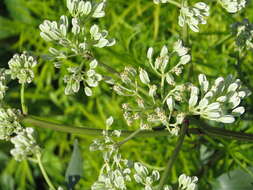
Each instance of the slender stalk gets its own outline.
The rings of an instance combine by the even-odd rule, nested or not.
[[[161,78],[161,99],[165,98],[164,97],[164,87],[165,77],[164,73],[162,73]]]
[[[180,135],[178,139],[177,143],[172,155],[169,160],[166,167],[164,172],[161,178],[158,188],[158,190],[162,190],[165,184],[168,179],[168,177],[171,171],[172,167],[176,160],[183,144],[184,139],[187,132],[188,126],[188,121],[187,123],[185,122],[182,126],[181,130],[180,131]]]
[[[143,130],[139,129],[135,131],[130,135],[123,140],[117,143],[117,145],[118,147],[124,144],[133,138]]]
[[[224,129],[217,127],[211,127],[201,120],[197,120],[193,118],[190,118],[190,123],[191,123],[199,127],[200,128],[188,128],[187,133],[190,134],[199,135],[203,136],[204,135],[208,135],[214,137],[218,137],[237,140],[253,142],[253,134],[249,134],[241,132],[237,132]],[[84,127],[77,127],[65,125],[58,124],[46,121],[45,121],[34,116],[23,116],[25,117],[21,119],[23,123],[29,124],[30,125],[34,127],[38,127],[42,128],[51,129],[57,131],[63,132],[80,135],[101,136],[102,136],[103,129],[90,128]],[[152,129],[154,130],[143,130],[134,137],[156,137],[169,136],[171,135],[169,131],[156,127]],[[124,130],[121,131],[121,136],[123,137],[127,137],[133,133],[134,133],[134,131]],[[113,132],[113,130],[109,130],[109,134]]]
[[[25,96],[24,98],[25,84],[23,83],[22,82],[20,92],[21,102],[21,106],[23,114],[26,115],[28,114],[28,112],[27,108],[25,104]]]
[[[56,189],[50,180],[42,163],[41,156],[41,154],[39,153],[35,156],[37,157],[37,161],[43,176],[50,189],[51,190],[56,190]]]
[[[100,65],[105,68],[105,69],[111,73],[112,73],[118,76],[121,74],[113,68],[106,64],[101,62],[98,62],[99,64]]]
[[[181,4],[173,0],[167,0],[167,2],[176,6],[180,8],[181,8]]]
[[[188,27],[186,23],[185,23],[182,29],[182,39],[184,43],[184,45],[188,45],[186,46],[190,45],[188,43]],[[188,5],[188,0],[181,0],[181,6],[184,7]]]

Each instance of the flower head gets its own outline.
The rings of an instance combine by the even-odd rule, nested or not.
[[[199,28],[198,25],[201,24],[206,24],[205,16],[209,16],[209,6],[207,5],[203,2],[199,2],[192,6],[183,6],[180,11],[179,21],[178,21],[180,26],[182,27],[186,24],[188,25],[191,30],[195,32],[199,32]]]
[[[181,174],[183,175],[180,175],[178,180],[179,184],[179,188],[182,190],[195,190],[197,186],[198,178],[194,176],[195,177],[191,177],[184,175],[186,174]]]
[[[21,117],[21,113],[20,110],[12,109],[9,108],[9,109],[0,108],[0,139],[3,140],[9,140],[11,136],[15,133],[16,133],[22,129],[22,128],[19,122],[19,118]]]
[[[12,79],[18,79],[19,83],[23,84],[26,83],[31,83],[34,78],[34,74],[33,69],[37,64],[37,61],[31,56],[29,56],[25,51],[23,54],[19,55],[20,54],[15,54],[12,59],[8,62],[9,66],[9,69],[5,72],[8,74],[10,74]]]
[[[239,116],[244,113],[245,109],[241,106],[239,106],[242,99],[250,95],[251,94],[247,89],[242,87],[240,79],[236,79],[231,75],[225,78],[221,77],[217,78],[212,86],[209,86],[209,83],[204,74],[200,74],[199,79],[200,89],[192,85],[190,89],[191,92],[189,102],[189,109],[191,113],[195,115],[199,115],[204,118],[224,123],[233,123],[235,120],[234,116]],[[201,98],[199,100],[199,93],[200,95]]]
[[[2,98],[3,99],[5,95],[6,91],[8,88],[6,84],[6,74],[5,69],[0,69],[0,102]]]
[[[219,0],[219,1],[222,6],[223,7],[230,13],[235,13],[239,11],[246,6],[247,1],[245,0]]]
[[[239,50],[249,49],[253,49],[253,24],[250,23],[249,20],[245,19],[241,22],[239,22],[232,25],[232,32],[236,39],[235,43]]]
[[[17,133],[17,135],[16,136],[11,138],[11,141],[14,145],[14,149],[13,149],[10,151],[11,153],[17,161],[20,161],[25,159],[30,156],[34,155],[39,152],[40,149],[36,142],[34,135],[34,129],[32,128],[26,128]]]

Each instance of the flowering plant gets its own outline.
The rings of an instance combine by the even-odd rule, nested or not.
[[[193,134],[253,141],[253,135],[225,129],[221,126],[233,123],[245,113],[246,107],[243,100],[250,96],[251,92],[242,79],[231,75],[224,77],[220,76],[214,79],[201,71],[196,77],[190,73],[198,63],[192,51],[196,42],[190,39],[190,35],[198,35],[202,30],[203,25],[208,25],[208,21],[212,8],[208,3],[202,2],[193,3],[187,0],[179,2],[172,0],[154,0],[152,5],[158,7],[168,4],[174,5],[178,12],[178,27],[181,32],[169,40],[168,44],[156,45],[145,49],[146,53],[142,60],[146,63],[141,65],[128,64],[121,70],[101,60],[99,54],[115,45],[116,41],[104,28],[100,26],[98,20],[106,16],[105,8],[108,1],[66,0],[66,6],[68,12],[57,20],[45,20],[39,25],[40,35],[44,42],[50,44],[47,55],[47,61],[52,63],[54,72],[60,73],[55,80],[64,85],[64,90],[58,92],[65,97],[72,97],[77,94],[85,98],[85,101],[96,95],[96,91],[103,90],[103,86],[109,87],[113,94],[124,100],[121,104],[122,118],[131,130],[126,130],[122,127],[116,125],[112,116],[107,119],[105,123],[100,125],[106,129],[67,126],[46,121],[30,114],[28,108],[32,102],[28,102],[24,94],[29,85],[36,84],[36,76],[40,71],[40,64],[45,64],[45,60],[41,59],[33,52],[24,52],[20,54],[16,54],[8,61],[8,68],[0,68],[0,139],[12,143],[14,147],[10,152],[14,159],[18,161],[30,160],[38,165],[45,180],[50,189],[55,190],[65,189],[63,181],[60,186],[56,186],[48,175],[42,162],[43,148],[34,127],[48,128],[73,134],[96,135],[100,136],[90,146],[90,151],[101,151],[103,162],[97,178],[89,188],[93,190],[124,190],[132,188],[131,183],[146,190],[197,190],[198,176],[189,177],[185,174],[177,175],[178,183],[170,180],[172,171],[187,136]],[[166,136],[177,141],[165,167],[161,171],[138,160],[127,158],[121,152],[122,146],[134,138],[141,137],[156,137],[158,136]],[[233,38],[234,51],[237,56],[237,65],[242,63],[242,59],[246,57],[246,52],[252,49],[252,24],[246,19],[232,25],[229,38]],[[75,147],[66,174],[66,187],[73,190],[82,176],[82,156],[76,142]],[[20,109],[13,108],[7,100],[12,80],[17,80],[20,87]],[[240,0],[219,0],[218,3],[230,14],[241,11],[246,5],[246,1]],[[49,94],[54,100],[58,98],[54,93]],[[212,125],[219,123],[221,128]],[[69,104],[63,100],[62,104]],[[193,124],[198,128],[191,128]],[[156,46],[160,46],[160,52]]]

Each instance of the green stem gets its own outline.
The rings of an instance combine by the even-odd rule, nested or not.
[[[180,8],[181,8],[181,4],[173,0],[167,0],[167,2],[176,6]]]
[[[161,99],[165,98],[164,97],[164,85],[165,77],[164,73],[162,73],[161,78]]]
[[[172,167],[176,160],[181,149],[185,136],[187,132],[188,127],[188,123],[185,122],[182,126],[181,130],[180,131],[180,135],[178,139],[177,143],[172,155],[169,160],[166,167],[164,172],[161,178],[158,188],[158,190],[162,190],[164,186],[168,180],[168,177],[171,171]]]
[[[192,118],[191,117],[190,122],[196,125],[200,128],[189,128],[187,132],[190,134],[199,135],[203,136],[204,135],[208,135],[214,137],[219,137],[229,139],[233,139],[237,140],[253,142],[253,134],[249,134],[241,132],[237,132],[223,129],[219,127],[211,127],[201,120]],[[102,136],[103,129],[99,129],[83,127],[77,127],[59,124],[54,123],[46,121],[45,121],[34,116],[23,116],[25,117],[21,119],[23,123],[29,124],[30,125],[34,127],[38,127],[42,128],[51,129],[57,131],[63,132],[80,135],[101,136]],[[171,135],[169,131],[165,130],[159,130],[159,128],[153,128],[153,130],[143,130],[134,137],[156,137],[169,136]],[[135,132],[133,131],[125,130],[121,130],[121,135],[122,137],[126,137]],[[109,130],[109,134],[113,132],[113,130]]]
[[[143,130],[141,129],[139,129],[135,131],[130,135],[123,140],[117,143],[117,145],[118,147],[124,144],[133,138]]]
[[[190,45],[188,43],[188,27],[186,23],[185,23],[182,29],[182,39],[184,43],[184,45],[188,45],[186,46]],[[181,0],[181,6],[184,7],[188,5],[188,0]]]
[[[21,96],[21,105],[23,114],[26,115],[28,114],[28,112],[27,108],[25,104],[25,96],[24,98],[25,85],[23,82],[21,85],[20,98]]]
[[[43,176],[46,182],[50,188],[50,190],[56,190],[56,189],[50,180],[42,163],[41,156],[41,155],[39,152],[36,156],[37,158],[38,164],[42,173]]]

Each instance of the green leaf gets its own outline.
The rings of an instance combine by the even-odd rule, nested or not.
[[[78,140],[75,140],[74,145],[74,149],[72,154],[71,159],[68,166],[65,176],[66,181],[70,184],[71,183],[70,179],[73,180],[70,178],[81,177],[83,174],[83,164],[80,150],[78,144]]]
[[[22,0],[5,0],[5,4],[9,12],[11,17],[16,21],[18,21],[27,24],[33,24],[33,18],[30,13],[30,11],[28,10],[26,5],[24,1]]]
[[[252,190],[253,188],[253,177],[249,174],[244,171],[245,170],[239,169],[237,169],[230,172],[226,173],[225,173],[220,176],[213,182],[212,187],[213,190]],[[252,168],[249,170],[253,170]]]

